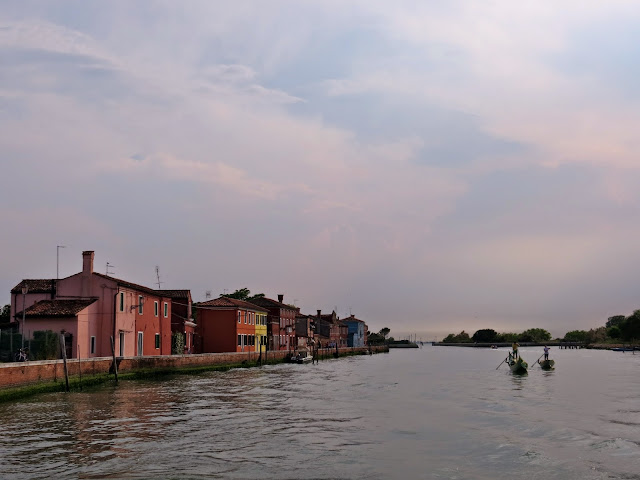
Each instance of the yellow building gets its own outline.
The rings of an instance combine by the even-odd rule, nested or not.
[[[266,351],[267,335],[267,314],[265,313],[256,312],[255,323],[255,329],[256,347],[255,351]]]

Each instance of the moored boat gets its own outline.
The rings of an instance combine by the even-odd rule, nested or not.
[[[540,365],[542,369],[549,370],[554,368],[555,362],[555,361],[551,359],[546,359],[548,360],[539,360],[538,362]]]
[[[306,351],[300,351],[300,352],[294,355],[292,355],[291,360],[292,363],[296,363],[301,364],[311,362],[313,361],[313,356],[311,355]]]
[[[513,358],[512,360],[508,362],[508,364],[512,372],[512,373],[521,374],[527,373],[528,365],[526,361],[525,361],[520,357],[518,357],[514,362]]]

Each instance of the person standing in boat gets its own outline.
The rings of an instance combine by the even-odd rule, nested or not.
[[[512,345],[513,354],[513,358],[516,359],[518,358],[518,351],[519,343],[518,345],[517,341],[514,341]]]
[[[545,345],[544,348],[544,360],[548,360],[549,354],[549,350],[548,346]]]

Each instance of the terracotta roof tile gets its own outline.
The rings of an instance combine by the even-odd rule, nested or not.
[[[22,287],[26,285],[28,288],[28,293],[50,293],[52,290],[55,291],[56,279],[24,279],[10,291],[14,294],[22,293]]]
[[[27,308],[25,312],[26,317],[69,317],[74,316],[83,309],[97,301],[96,297],[87,299],[77,299],[55,300],[42,300]],[[23,312],[18,312],[15,317],[20,317]]]
[[[195,304],[195,307],[200,308],[223,309],[236,308],[240,308],[253,310],[258,311],[267,312],[267,310],[256,305],[242,300],[226,297],[219,297],[219,298]]]
[[[164,296],[160,291],[147,287],[137,284],[106,275],[95,272],[93,274],[103,278],[111,280],[116,282],[119,286],[123,286],[129,288],[147,293],[151,295]]]
[[[270,308],[268,307],[286,308],[291,309],[298,310],[298,308],[294,306],[290,305],[265,297],[260,297],[253,299],[249,302],[262,307]]]
[[[163,296],[165,296],[171,298],[175,298],[186,299],[190,298],[190,290],[169,290],[163,289],[161,290],[156,290],[157,293]]]

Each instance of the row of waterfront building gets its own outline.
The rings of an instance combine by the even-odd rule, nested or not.
[[[193,305],[190,290],[154,289],[95,272],[93,251],[83,251],[83,271],[62,279],[24,279],[11,290],[11,321],[28,340],[35,331],[52,331],[61,333],[65,336],[66,353],[68,358],[85,358],[111,356],[134,356],[225,352],[254,352],[280,350],[293,352],[305,351],[321,347],[361,347],[366,345],[367,324],[353,315],[345,319],[339,319],[335,312],[324,314],[319,310],[313,315],[302,314],[299,308],[285,303],[282,294],[276,299],[260,297],[246,301],[224,296]]]

